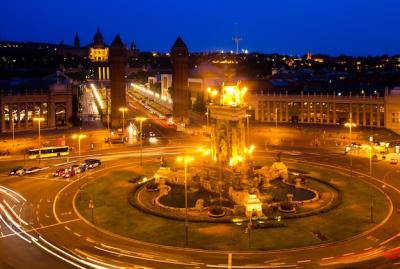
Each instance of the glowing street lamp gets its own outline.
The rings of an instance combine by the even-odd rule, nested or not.
[[[122,112],[122,132],[124,135],[124,126],[125,112],[129,111],[128,110],[128,108],[124,107],[119,108],[119,111]]]
[[[14,119],[14,115],[13,113],[11,118],[12,128],[12,134],[13,148],[15,145],[15,126]]]
[[[349,122],[345,123],[344,126],[349,128],[349,132],[350,146],[350,152],[349,150],[350,158],[350,179],[352,179],[352,165],[353,167],[352,160],[352,156],[351,152],[352,146],[351,148],[352,138],[352,128],[356,127],[357,126],[352,120],[352,113],[350,113],[349,116]]]
[[[370,178],[372,181],[372,155],[373,143],[372,145],[373,140],[373,136],[370,136],[369,139],[370,143],[369,148],[369,168]],[[374,207],[372,196],[371,197],[370,214],[370,222],[373,223],[373,205]]]
[[[41,146],[42,148],[41,139],[41,122],[46,120],[45,119],[44,117],[35,117],[34,116],[33,121],[38,122],[38,132],[39,148],[39,163],[40,165],[41,151]]]
[[[142,167],[142,159],[143,143],[143,137],[142,133],[143,125],[143,121],[147,120],[146,119],[145,117],[136,117],[136,121],[140,122],[139,123],[139,130],[140,146],[140,164]]]
[[[246,114],[245,118],[246,116],[247,126],[247,136],[246,134],[247,138],[246,141],[246,145],[247,147],[250,143],[250,139],[249,124],[249,120],[251,116],[251,114]]]
[[[182,161],[184,164],[184,183],[185,201],[185,245],[188,246],[188,205],[187,186],[187,164],[195,159],[194,158],[194,157],[186,155],[187,156],[181,156],[177,158],[177,161],[181,163]]]
[[[87,137],[85,134],[75,134],[71,137],[74,139],[77,139],[78,141],[78,151],[79,161],[81,158],[81,139],[83,139]]]

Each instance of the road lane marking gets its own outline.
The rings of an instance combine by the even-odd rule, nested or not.
[[[63,215],[62,216],[68,215],[72,215],[72,212],[70,211],[68,212],[64,212],[59,215]]]
[[[95,243],[95,240],[92,239],[88,237],[86,237],[86,241],[90,242],[91,243]]]
[[[349,256],[355,254],[355,252],[349,252],[351,253],[346,253],[341,256]]]
[[[250,265],[236,266],[234,265],[230,268],[235,269],[253,269],[257,268],[261,269],[278,268],[289,268],[298,267],[298,265],[254,265],[248,264]],[[206,264],[206,267],[213,268],[227,268],[227,264],[215,264],[217,265],[211,264]]]
[[[320,260],[329,260],[335,258],[332,256],[328,257],[325,257]]]
[[[307,263],[312,261],[310,260],[301,260],[297,261],[297,263]]]
[[[123,256],[141,260],[153,261],[163,263],[175,264],[182,265],[200,265],[204,263],[191,262],[189,263],[183,262],[172,262],[172,261],[156,259],[155,257],[151,258],[147,258],[134,255],[129,255],[124,253],[118,252],[113,251],[109,250],[96,246],[95,247],[93,247],[97,249],[106,252],[111,253],[118,256]],[[235,268],[234,266],[233,268]]]
[[[384,241],[379,244],[380,246],[385,244],[391,241],[400,236],[400,233],[397,234],[388,239]]]
[[[75,232],[73,234],[79,237],[81,237],[81,235],[79,233]]]
[[[365,248],[364,251],[366,251],[372,249],[374,247],[367,247],[369,248]]]

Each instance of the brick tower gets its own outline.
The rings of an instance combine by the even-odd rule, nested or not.
[[[118,109],[122,107],[126,107],[126,80],[125,80],[127,61],[127,50],[122,42],[119,33],[114,39],[110,47],[109,54],[110,73],[111,87],[111,123],[112,127],[120,127],[122,124],[122,114]]]
[[[188,114],[189,106],[189,100],[188,77],[188,66],[189,54],[188,49],[181,37],[178,37],[173,45],[171,49],[171,61],[173,69],[172,88],[173,92],[172,96],[173,102],[173,118],[176,123],[189,123],[189,118]]]

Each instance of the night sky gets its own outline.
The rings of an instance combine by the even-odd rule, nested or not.
[[[240,48],[246,48],[251,52],[256,51],[270,53],[274,52],[303,55],[308,51],[333,55],[345,54],[352,55],[376,55],[387,54],[391,55],[400,53],[400,1],[396,0],[278,0],[241,1],[203,0],[199,1],[179,0],[115,0],[111,1],[99,0],[69,0],[65,1],[43,0],[2,0],[0,6],[0,40],[35,41],[58,43],[62,40],[67,44],[72,44],[75,31],[79,34],[82,44],[90,43],[98,26],[102,30],[106,43],[110,43],[115,34],[120,33],[123,41],[129,44],[134,40],[141,51],[168,51],[177,35],[181,35],[191,51],[235,50],[232,38],[237,32],[243,39]]]

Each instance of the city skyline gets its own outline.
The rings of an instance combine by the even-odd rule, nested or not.
[[[120,5],[108,5],[108,1],[84,2],[72,1],[54,4],[42,3],[32,3],[20,0],[3,5],[4,14],[0,20],[0,40],[59,43],[62,39],[65,44],[72,44],[74,35],[78,32],[82,45],[90,44],[98,26],[105,37],[106,44],[110,44],[116,34],[120,33],[123,41],[129,46],[133,39],[140,50],[168,52],[177,35],[182,36],[192,52],[207,51],[235,51],[236,48],[232,38],[237,35],[242,38],[239,48],[247,49],[251,52],[276,53],[294,55],[303,55],[307,52],[335,55],[370,56],[387,54],[394,55],[400,53],[396,45],[400,35],[400,28],[396,27],[396,12],[400,4],[389,0],[377,2],[373,1],[326,1],[322,3],[315,3],[309,0],[299,3],[289,0],[277,3],[265,3],[257,1],[244,5],[240,1],[220,2],[207,1],[201,6],[190,4],[183,7],[176,1],[165,2],[151,1],[144,3],[134,3],[124,2]],[[12,20],[17,20],[12,24],[8,23]]]

